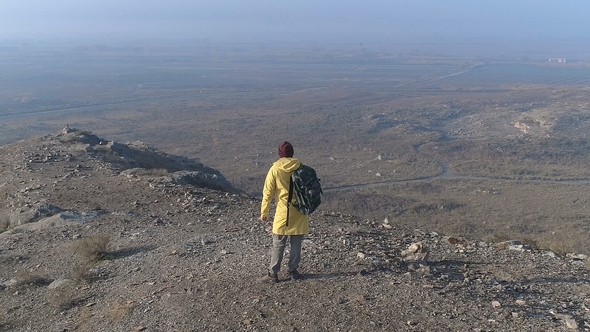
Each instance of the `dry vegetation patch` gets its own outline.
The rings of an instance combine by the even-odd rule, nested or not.
[[[18,288],[34,287],[41,286],[45,286],[51,283],[53,280],[45,276],[35,273],[33,273],[27,270],[19,270],[16,274],[16,283],[14,286]]]
[[[573,253],[577,252],[581,248],[574,243],[567,239],[560,239],[554,238],[547,236],[540,236],[537,240],[538,248],[544,250],[549,250],[562,257],[564,257],[569,253]]]
[[[128,301],[124,303],[120,303],[118,302],[114,303],[109,307],[107,317],[112,321],[120,321],[124,319],[134,310],[135,306],[135,305],[133,301]]]
[[[100,234],[99,235],[95,235],[84,237],[75,242],[72,246],[72,250],[82,258],[86,262],[94,262],[102,260],[111,258],[107,250],[110,242],[110,235]]]
[[[66,310],[79,306],[85,302],[88,298],[84,295],[82,295],[79,289],[76,285],[72,284],[68,284],[65,286],[61,287],[51,290],[45,297],[48,303],[57,309],[61,311]]]

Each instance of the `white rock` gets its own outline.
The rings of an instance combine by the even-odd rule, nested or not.
[[[18,282],[19,281],[15,278],[13,278],[3,283],[4,286],[6,287],[10,287],[16,285]]]
[[[554,258],[559,258],[559,256],[555,253],[551,251],[547,251],[543,254],[546,256],[548,256]]]
[[[556,319],[562,320],[568,329],[578,329],[578,325],[571,315],[561,314],[555,313],[552,311],[549,312],[554,315]]]
[[[401,254],[403,260],[406,261],[419,261],[426,260],[428,253],[423,247],[422,242],[415,242],[417,243],[412,243],[408,248],[408,249],[402,251]]]
[[[69,279],[56,279],[58,280],[54,280],[51,284],[48,285],[48,289],[55,289],[63,287],[73,283],[73,281]]]

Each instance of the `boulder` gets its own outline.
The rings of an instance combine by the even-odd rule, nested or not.
[[[26,208],[22,208],[13,212],[9,214],[8,218],[9,222],[9,228],[13,228],[21,225],[37,221],[42,218],[54,215],[62,211],[62,209],[56,206],[48,204],[43,202],[39,202],[30,207]]]

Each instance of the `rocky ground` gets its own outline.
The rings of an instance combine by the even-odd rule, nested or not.
[[[304,243],[300,281],[283,280],[277,284],[259,284],[254,281],[265,273],[271,241],[266,226],[258,222],[259,201],[242,194],[219,173],[195,161],[159,153],[137,142],[128,144],[106,141],[86,132],[65,128],[61,133],[0,146],[0,194],[3,198],[0,213],[0,331],[432,331],[590,331],[590,285],[588,257],[571,253],[564,257],[514,241],[494,243],[471,241],[423,230],[404,229],[391,220],[370,220],[329,211],[315,212],[311,219],[311,230]]]

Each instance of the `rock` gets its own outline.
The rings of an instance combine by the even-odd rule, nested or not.
[[[508,244],[506,248],[507,250],[514,251],[523,252],[531,250],[531,247],[526,245],[520,244]]]
[[[556,313],[552,311],[549,312],[554,315],[555,318],[560,320],[563,321],[567,328],[572,329],[578,329],[578,325],[571,315],[563,314]]]
[[[7,288],[9,288],[17,284],[18,284],[18,282],[17,278],[13,278],[3,283],[3,286]]]
[[[456,237],[449,237],[448,240],[449,243],[455,245],[465,245],[466,243],[466,241],[458,238]]]
[[[25,224],[34,222],[42,218],[54,215],[59,212],[63,211],[62,209],[56,206],[44,202],[40,202],[35,204],[28,208],[24,208],[13,212],[8,216],[9,222],[9,228],[13,228]]]
[[[353,239],[351,237],[347,237],[343,240],[343,244],[348,247],[352,246],[353,244]]]
[[[492,303],[491,303],[494,308],[499,308],[501,307],[501,303],[498,301],[492,301]]]
[[[407,266],[409,271],[413,272],[417,275],[415,276],[421,277],[426,276],[431,274],[431,269],[428,265],[422,264],[411,263]]]
[[[86,213],[82,213],[74,211],[65,211],[57,214],[50,217],[44,218],[34,223],[30,223],[21,225],[13,228],[15,232],[16,231],[35,231],[57,227],[74,225],[78,225],[92,220],[105,213],[103,211],[98,210],[96,211],[91,211]]]
[[[523,252],[532,250],[532,248],[528,245],[524,244],[520,241],[516,240],[508,240],[510,241],[505,241],[493,244],[493,247],[498,250],[507,250]]]
[[[414,262],[423,261],[427,259],[428,253],[423,247],[422,242],[415,242],[417,243],[412,243],[408,248],[408,249],[402,251],[401,254],[402,260],[407,262],[414,261]]]
[[[576,330],[578,329],[578,325],[576,321],[573,318],[569,317],[564,320],[566,327],[570,329],[574,329]]]
[[[74,283],[72,280],[68,279],[56,279],[48,285],[48,289],[56,289],[64,287],[70,285]]]
[[[551,251],[547,251],[543,254],[546,256],[548,256],[554,258],[559,258],[559,256],[555,253]]]
[[[123,156],[130,157],[134,154],[132,151],[128,146],[114,141],[109,141],[106,146],[112,150],[112,151],[117,153]]]
[[[242,193],[239,189],[234,187],[230,182],[226,180],[224,176],[220,173],[211,169],[207,172],[203,171],[178,171],[170,174],[169,177],[171,182],[175,184],[186,185],[193,185],[199,187],[214,189],[234,193]]]

